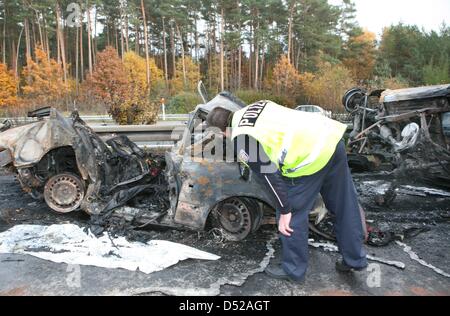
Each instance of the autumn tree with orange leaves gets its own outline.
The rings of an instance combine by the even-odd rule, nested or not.
[[[273,70],[272,85],[272,90],[278,95],[284,95],[290,99],[295,101],[295,98],[299,95],[300,91],[300,76],[294,65],[291,64],[287,56],[283,54],[275,66]]]
[[[86,94],[94,96],[98,101],[106,105],[110,113],[119,124],[149,124],[155,122],[158,114],[159,105],[150,101],[149,93],[150,88],[147,83],[146,66],[146,60],[134,53],[127,53],[124,57],[124,62],[119,56],[116,50],[109,46],[105,50],[97,54],[97,62],[94,70],[92,76],[89,76],[85,86]],[[154,76],[158,76],[157,72],[152,72]],[[162,74],[159,76],[162,81]]]
[[[120,123],[127,120],[126,115],[121,107],[128,98],[130,93],[129,84],[125,68],[116,50],[111,47],[107,47],[105,50],[97,54],[97,63],[92,75],[89,76],[85,84],[86,95],[90,96],[91,94],[97,101],[106,105],[111,115]]]
[[[49,58],[46,52],[39,45],[35,50],[36,60],[28,58],[26,67],[24,67],[23,76],[25,79],[25,84],[23,87],[23,95],[26,103],[35,107],[54,105],[58,102],[61,102],[70,91],[70,87],[68,83],[64,82],[62,70],[61,66],[53,59]]]
[[[18,104],[17,89],[17,82],[12,72],[7,69],[7,65],[0,63],[0,107],[13,107]]]
[[[358,35],[350,38],[344,48],[344,54],[343,63],[346,68],[350,70],[354,79],[359,81],[369,79],[373,76],[374,69],[376,62],[376,35],[373,33],[366,30]]]

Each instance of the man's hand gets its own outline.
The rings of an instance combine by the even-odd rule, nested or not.
[[[292,236],[291,235],[294,231],[290,228],[290,224],[292,216],[292,213],[287,213],[289,214],[283,214],[280,216],[279,225],[279,232],[285,236],[288,237]]]

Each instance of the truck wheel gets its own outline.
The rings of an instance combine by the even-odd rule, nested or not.
[[[85,189],[83,181],[76,175],[69,173],[63,173],[52,177],[47,182],[44,189],[44,197],[47,204],[53,211],[60,213],[69,213],[76,210],[80,207],[85,195]]]

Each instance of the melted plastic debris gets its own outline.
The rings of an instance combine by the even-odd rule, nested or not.
[[[71,224],[49,226],[33,225],[18,225],[0,234],[0,253],[25,254],[58,263],[65,263],[75,265],[87,265],[108,268],[121,268],[133,271],[139,270],[147,274],[162,270],[186,259],[217,260],[221,257],[173,242],[158,240],[154,240],[147,243],[129,242],[123,237],[113,239],[108,235],[97,238],[91,233],[85,233],[81,227]]]

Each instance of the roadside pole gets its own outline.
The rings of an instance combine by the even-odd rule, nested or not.
[[[161,98],[162,112],[162,118],[164,122],[166,120],[165,105],[165,99],[163,98]]]

